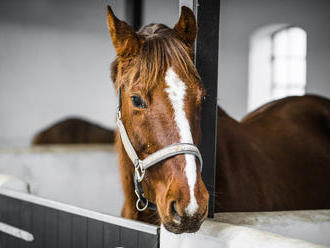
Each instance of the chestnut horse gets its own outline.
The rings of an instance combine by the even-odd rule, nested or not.
[[[218,115],[217,178],[216,183],[216,211],[258,211],[296,209],[330,208],[330,102],[323,98],[307,96],[289,98],[271,103],[252,113],[241,123],[234,120],[219,108]],[[120,89],[120,118],[132,148],[140,159],[144,159],[163,148],[175,143],[188,143],[198,145],[200,140],[200,111],[205,92],[193,62],[193,45],[197,32],[196,22],[193,11],[183,6],[179,20],[173,29],[161,24],[153,24],[145,26],[137,33],[126,23],[118,19],[108,6],[108,25],[117,56],[111,67],[112,80],[117,91]],[[162,223],[169,231],[176,233],[197,231],[207,215],[209,195],[201,178],[200,163],[193,155],[185,154],[177,155],[163,160],[156,165],[146,170],[141,185],[145,198],[156,206],[158,210],[137,211],[136,204],[138,197],[135,193],[135,169],[122,136],[122,128],[118,128],[121,132],[116,138],[116,144],[119,154],[121,177],[125,199],[121,216],[156,224]]]

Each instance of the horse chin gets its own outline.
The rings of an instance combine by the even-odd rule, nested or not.
[[[163,223],[163,225],[167,231],[177,234],[188,233],[194,233],[198,231],[199,230],[202,223],[203,222],[197,222],[191,223],[183,222],[182,224],[178,224],[173,222],[166,222],[168,223]]]

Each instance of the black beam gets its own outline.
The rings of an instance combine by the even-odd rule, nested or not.
[[[203,180],[209,192],[210,197],[209,204],[209,217],[213,218],[215,205],[215,189],[216,167],[217,124],[217,100],[218,78],[218,60],[219,38],[219,34],[220,0],[180,0],[180,7],[183,5],[190,7],[194,12],[197,18],[198,30],[197,40],[195,46],[195,63],[203,84],[207,92],[206,98],[202,105],[201,122],[202,135],[200,147],[204,163],[202,174]]]
[[[203,169],[202,175],[208,189],[210,195],[209,206],[209,217],[214,217],[215,199],[216,160],[217,130],[217,103],[218,81],[218,61],[219,39],[220,0],[208,0],[206,1],[200,1],[197,8],[198,36],[196,46],[196,66],[202,80],[202,82],[207,92],[206,98],[203,103],[201,117],[202,122],[201,125],[202,131],[201,150],[203,157],[205,166]]]
[[[141,27],[142,23],[142,8],[143,0],[126,0],[126,20],[134,29],[136,31]]]

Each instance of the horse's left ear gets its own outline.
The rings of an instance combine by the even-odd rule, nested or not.
[[[181,9],[181,14],[179,20],[173,29],[186,44],[191,48],[195,40],[197,33],[197,26],[195,17],[193,11],[189,8],[185,6],[184,5]]]

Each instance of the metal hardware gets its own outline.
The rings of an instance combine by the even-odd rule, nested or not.
[[[138,159],[137,158],[134,164],[135,169],[135,173],[138,180],[138,182],[141,182],[143,179],[145,174],[145,170],[142,165],[142,161]]]
[[[149,203],[147,199],[145,198],[143,198],[147,201],[146,202],[144,206],[145,207],[140,208],[140,203],[143,203],[143,199],[142,201],[139,194],[136,189],[135,192],[138,198],[136,202],[136,206],[137,210],[141,212],[147,209],[148,207],[148,203]],[[144,197],[144,195],[142,196]]]
[[[119,108],[117,108],[117,119],[120,120],[121,120],[121,112]]]

